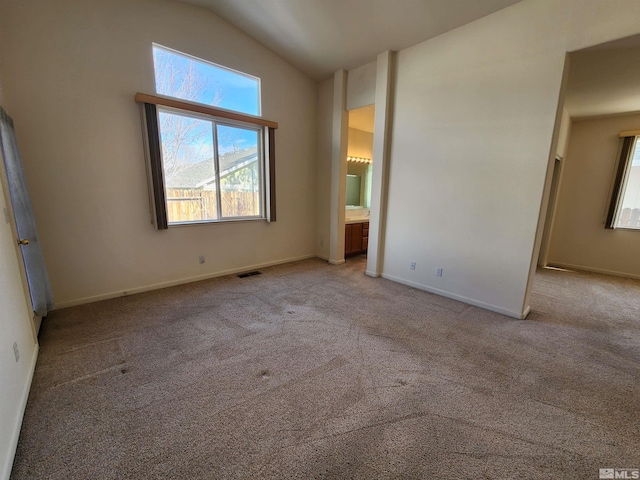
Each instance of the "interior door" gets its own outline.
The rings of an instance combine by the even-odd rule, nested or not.
[[[10,211],[5,211],[5,217],[12,216],[15,224],[16,236],[16,242],[20,247],[32,306],[35,313],[34,320],[36,324],[36,332],[39,328],[40,318],[46,316],[48,310],[53,309],[53,297],[36,226],[35,219],[19,153],[12,119],[0,106],[0,151],[2,155],[4,167],[3,172],[8,189],[10,204]]]

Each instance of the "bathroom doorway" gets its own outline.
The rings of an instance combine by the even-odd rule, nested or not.
[[[353,261],[357,259],[363,264],[363,271],[366,267],[366,262],[361,261],[366,258],[368,246],[369,221],[371,202],[372,169],[375,105],[370,105],[348,111],[347,168],[345,203],[345,259]]]

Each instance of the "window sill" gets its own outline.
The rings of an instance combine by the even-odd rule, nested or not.
[[[217,220],[203,221],[183,222],[169,223],[168,226],[169,228],[180,227],[186,227],[208,225],[220,224],[233,223],[239,223],[252,222],[267,221],[267,219],[263,217],[245,217],[241,218],[232,218]]]
[[[640,231],[640,227],[615,227],[611,230],[618,231]]]

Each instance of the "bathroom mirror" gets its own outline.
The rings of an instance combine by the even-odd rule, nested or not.
[[[346,206],[361,206],[361,176],[353,174],[347,174],[346,189]]]

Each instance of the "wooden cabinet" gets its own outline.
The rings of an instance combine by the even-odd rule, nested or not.
[[[364,222],[360,223],[345,224],[345,255],[354,255],[364,253],[366,253],[368,246],[368,242],[369,222]]]

